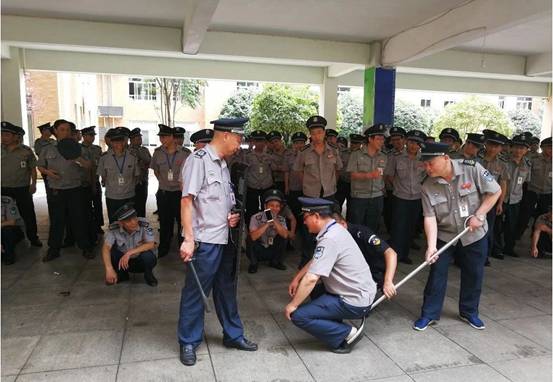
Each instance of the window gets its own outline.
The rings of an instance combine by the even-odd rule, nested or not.
[[[136,100],[157,100],[157,88],[155,80],[151,79],[135,78],[129,78],[129,98]]]
[[[448,101],[444,101],[444,107],[448,106],[450,104],[455,104],[455,101],[449,100]]]
[[[236,86],[237,90],[244,89],[253,88],[257,88],[259,87],[259,83],[258,82],[248,81],[237,81]]]
[[[499,108],[504,109],[505,107],[505,97],[503,96],[499,96],[498,100],[498,104]]]
[[[421,107],[430,107],[431,105],[431,100],[429,99],[421,99],[420,103]]]
[[[516,108],[517,109],[524,109],[531,110],[532,108],[532,98],[530,97],[517,97]]]

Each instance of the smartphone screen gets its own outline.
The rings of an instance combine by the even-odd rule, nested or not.
[[[264,210],[265,216],[267,220],[267,222],[269,222],[273,221],[273,217],[270,209],[266,209],[268,210]]]

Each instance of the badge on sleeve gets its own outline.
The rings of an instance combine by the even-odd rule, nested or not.
[[[368,243],[374,246],[379,246],[381,244],[381,240],[374,234],[370,236],[368,240]]]
[[[494,178],[492,174],[487,170],[485,170],[482,174],[482,175],[487,182],[490,182],[494,180]]]
[[[317,246],[314,253],[314,259],[318,259],[323,256],[324,250],[325,248],[322,246]]]

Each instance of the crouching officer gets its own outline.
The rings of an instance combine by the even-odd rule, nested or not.
[[[440,143],[425,143],[422,147],[421,153],[427,175],[421,190],[425,230],[427,242],[426,260],[430,260],[437,250],[451,240],[464,229],[466,219],[470,231],[437,258],[433,258],[429,276],[425,288],[421,316],[414,324],[413,329],[423,331],[431,324],[439,320],[447,287],[447,277],[450,258],[455,256],[461,269],[461,288],[459,302],[459,317],[476,329],[484,329],[485,325],[478,316],[478,309],[483,279],[484,265],[486,261],[488,242],[486,238],[487,229],[486,214],[496,203],[501,193],[500,187],[490,172],[473,160],[451,160],[448,155],[448,145]]]
[[[181,258],[186,262],[192,261],[203,291],[208,295],[213,289],[213,300],[219,321],[223,327],[223,346],[248,351],[257,351],[257,345],[244,337],[243,326],[238,313],[234,280],[234,263],[237,243],[229,242],[230,228],[237,227],[241,214],[231,212],[236,202],[230,179],[230,174],[225,158],[234,154],[240,146],[244,130],[243,126],[247,121],[246,117],[236,119],[220,119],[212,122],[215,130],[212,142],[188,157],[182,171],[182,181],[181,218],[184,240],[180,249]],[[178,339],[180,346],[180,361],[188,367],[196,363],[196,348],[200,345],[204,332],[204,310],[201,292],[190,267],[188,266],[185,285],[182,291],[178,329]]]
[[[273,189],[268,191],[263,195],[265,210],[259,212],[252,216],[249,226],[249,235],[246,252],[251,264],[248,269],[248,273],[256,273],[259,260],[269,260],[271,267],[281,270],[286,270],[286,266],[282,263],[286,250],[286,241],[289,234],[286,223],[286,218],[280,214],[284,203],[284,196],[279,189]]]
[[[301,197],[304,222],[310,233],[317,234],[317,242],[313,257],[294,278],[289,287],[289,293],[294,299],[285,307],[285,314],[295,325],[311,334],[328,345],[334,353],[349,353],[355,344],[363,336],[355,336],[357,329],[343,322],[344,319],[359,319],[367,315],[376,293],[376,288],[371,272],[358,246],[348,231],[331,217],[333,202],[323,199]],[[299,306],[311,293],[321,278],[326,292],[306,304]]]
[[[2,195],[1,200],[1,235],[2,255],[2,259],[5,265],[12,265],[15,261],[15,248],[18,242],[22,240],[24,236],[22,229],[24,225],[23,221],[19,213],[15,200],[11,197]]]
[[[158,282],[153,273],[153,269],[157,263],[154,234],[153,230],[146,219],[137,217],[137,213],[131,204],[125,204],[114,213],[114,217],[116,221],[109,226],[109,230],[106,234],[104,244],[102,250],[102,257],[105,269],[105,282],[109,285],[129,280],[129,272],[134,273],[144,273],[144,278],[146,283],[151,286],[156,286]]]

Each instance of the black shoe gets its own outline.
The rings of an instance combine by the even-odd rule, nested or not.
[[[144,273],[144,278],[147,285],[154,287],[158,285],[158,281],[155,277],[151,271]]]
[[[364,335],[360,335],[356,337],[354,341],[348,344],[345,340],[342,343],[338,348],[332,349],[330,350],[333,352],[339,354],[346,354],[350,353],[355,345],[360,341],[363,336]]]
[[[248,269],[248,273],[252,274],[257,273],[258,267],[256,264],[253,264],[249,265]]]
[[[417,243],[413,241],[410,245],[410,248],[416,250],[420,250],[421,248]]]
[[[91,250],[93,249],[86,249],[82,251],[82,256],[87,259],[94,259],[95,257],[95,253]]]
[[[191,345],[181,345],[180,348],[180,360],[183,365],[187,366],[191,366],[195,365],[196,361],[196,355],[194,347]]]
[[[410,258],[406,257],[405,258],[401,258],[400,257],[399,262],[406,264],[410,264],[409,265],[413,264],[413,262]]]
[[[128,272],[118,272],[117,275],[117,283],[120,283],[128,281],[130,278],[130,276]]]
[[[42,262],[48,262],[53,260],[59,257],[60,255],[60,254],[59,250],[57,250],[49,248],[47,252],[47,254],[42,257]]]
[[[270,267],[280,270],[285,270],[288,268],[285,265],[279,262],[274,262],[276,263],[269,263]]]
[[[227,341],[223,340],[223,345],[228,348],[235,348],[239,350],[248,351],[257,351],[258,349],[258,345],[250,341],[244,337],[240,340],[236,341]]]
[[[490,256],[497,259],[504,260],[504,255],[500,253],[494,253]]]
[[[491,264],[488,258],[487,258],[485,263],[484,266],[486,267],[490,267],[491,265]]]
[[[41,241],[37,238],[36,238],[32,240],[30,240],[30,242],[31,246],[38,247],[42,247],[43,245]]]

